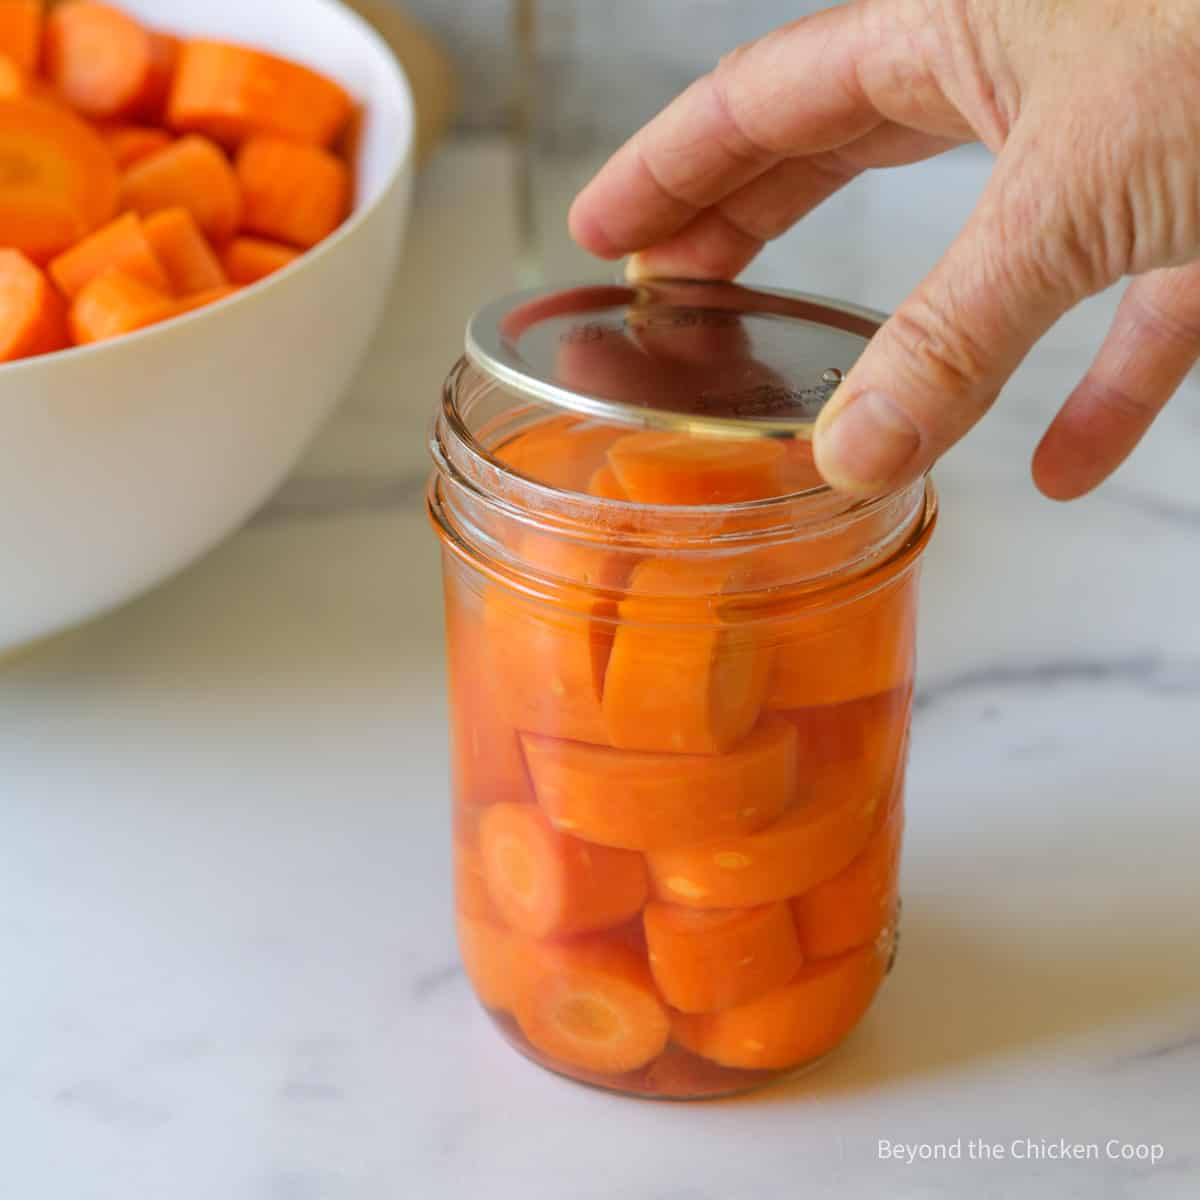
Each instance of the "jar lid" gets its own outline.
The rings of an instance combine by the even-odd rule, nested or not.
[[[466,337],[467,359],[506,386],[533,399],[616,423],[740,437],[809,438],[818,414],[885,318],[881,313],[813,295],[749,288],[731,283],[669,280],[632,285],[578,285],[522,292],[484,307],[469,322]]]

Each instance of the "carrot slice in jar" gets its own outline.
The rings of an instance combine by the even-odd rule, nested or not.
[[[871,945],[843,956],[803,967],[791,982],[745,1005],[710,1014],[673,1014],[672,1035],[678,1043],[707,1059],[727,1067],[776,1070],[797,1066],[820,1057],[841,1042],[862,1019],[884,975],[887,960]]]
[[[778,443],[764,439],[731,439],[699,436],[682,432],[648,431],[624,435],[609,448],[608,459],[617,481],[630,500],[640,503],[664,505],[706,505],[734,503],[779,496],[785,489],[781,471],[785,452]]]
[[[611,744],[624,749],[695,754],[723,753],[740,741],[757,722],[770,677],[772,651],[746,627],[723,617],[721,594],[737,588],[741,578],[736,563],[698,563],[692,560],[663,558],[646,560],[634,569],[629,585],[630,594],[619,603],[619,619],[605,678],[603,702],[605,724]]]
[[[627,501],[629,497],[617,479],[611,466],[606,465],[601,467],[593,473],[589,481],[587,490],[589,494],[598,498],[623,501]]]
[[[796,795],[797,766],[795,729],[785,720],[772,720],[758,728],[726,755],[678,755],[618,750],[526,734],[521,737],[538,802],[555,828],[597,844],[631,850],[661,849],[720,836],[754,832],[775,821]]]
[[[513,471],[537,483],[564,491],[585,492],[593,475],[606,464],[608,448],[627,433],[623,428],[573,416],[559,416],[543,422],[518,435],[493,452],[494,457]]]
[[[735,910],[701,910],[654,902],[647,905],[643,915],[651,969],[660,992],[670,1006],[687,1014],[713,1012],[744,1004],[786,983],[797,974],[804,960],[799,939],[786,902]]]
[[[535,938],[595,931],[621,925],[642,908],[648,891],[643,857],[627,851],[594,846],[555,831],[539,808],[529,805],[496,804],[481,816],[479,831],[484,873],[491,899],[510,927]]]
[[[456,924],[460,954],[464,969],[480,1001],[488,1008],[511,1012],[515,996],[518,939],[504,924],[488,893],[479,851],[460,843],[455,846],[455,894]]]
[[[622,1074],[648,1064],[664,1050],[670,1031],[670,1017],[657,995],[645,959],[620,940],[591,937],[563,945],[528,945],[522,963],[514,1016],[531,1045],[562,1065],[603,1074]]]
[[[757,833],[649,852],[647,860],[656,896],[665,901],[701,908],[742,908],[785,899],[803,893],[840,872],[862,851],[874,827],[877,808],[888,793],[880,786],[863,787],[859,763],[834,764],[800,783],[801,801],[778,821]]]
[[[796,925],[806,956],[813,959],[833,957],[875,941],[894,920],[897,906],[899,865],[903,825],[903,805],[897,802],[888,816],[876,830],[863,852],[842,872],[791,901]]]

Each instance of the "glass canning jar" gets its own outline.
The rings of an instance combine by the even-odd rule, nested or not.
[[[870,501],[850,501],[820,483],[807,441],[721,435],[687,428],[640,429],[535,398],[508,375],[463,359],[451,372],[435,422],[429,508],[443,551],[453,764],[453,852],[459,949],[471,985],[501,1034],[523,1054],[555,1072],[616,1091],[663,1098],[700,1098],[737,1092],[811,1064],[836,1047],[859,1023],[889,969],[895,946],[904,780],[911,709],[919,561],[937,518],[933,488],[924,480]],[[722,369],[706,359],[701,374],[711,381]]]

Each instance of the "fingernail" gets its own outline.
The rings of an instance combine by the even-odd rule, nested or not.
[[[875,490],[889,482],[914,457],[921,445],[920,433],[907,414],[882,392],[868,391],[854,398],[835,396],[822,414],[817,427],[814,448],[817,466],[827,483],[839,490],[858,492]]]
[[[661,278],[661,272],[656,270],[648,263],[645,252],[640,251],[632,254],[628,259],[625,266],[625,280],[630,283],[638,283]]]

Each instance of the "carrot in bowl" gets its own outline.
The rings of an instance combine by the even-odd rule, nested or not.
[[[0,52],[0,99],[7,99],[26,95],[29,91],[29,82],[26,75],[16,63],[6,55]],[[0,10],[4,7],[0,3]]]
[[[22,251],[36,263],[43,264],[113,217],[117,207],[118,180],[116,167],[102,139],[90,126],[65,109],[30,96],[0,100],[0,245]]]
[[[788,904],[779,902],[747,909],[702,910],[655,902],[646,906],[643,916],[651,969],[660,993],[671,1007],[689,1013],[715,1012],[744,1004],[786,983],[797,974],[804,959]]]
[[[117,124],[100,130],[119,169],[125,170],[136,162],[168,147],[172,140],[171,135],[164,130],[152,126]]]
[[[44,0],[4,0],[0,5],[0,54],[11,60],[22,73],[29,76],[35,72],[39,64],[44,13]]]
[[[311,69],[267,53],[231,43],[199,39],[183,42],[167,109],[167,124],[180,131],[201,133],[231,147],[254,135],[276,136],[328,147],[349,119],[353,102],[340,85]]]
[[[831,1050],[858,1024],[871,1002],[884,975],[886,960],[871,945],[843,956],[804,966],[790,982],[744,1005],[711,1014],[673,1014],[672,1035],[675,1041],[695,1053],[725,1067],[780,1070],[810,1062]]]
[[[600,845],[641,851],[665,849],[722,836],[752,833],[775,821],[795,796],[797,758],[795,729],[785,720],[767,721],[733,750],[723,755],[680,755],[626,751],[526,734],[522,739],[538,802],[555,828]]]
[[[243,224],[245,231],[307,249],[322,241],[342,223],[350,208],[351,180],[346,164],[324,149],[279,138],[259,136],[245,141],[236,157],[236,171],[244,201]]]
[[[196,292],[174,299],[171,306],[171,316],[180,316],[209,306],[236,294],[240,289],[237,285],[225,284]]]
[[[0,363],[57,351],[69,345],[64,302],[44,273],[18,250],[0,249]]]
[[[288,266],[301,256],[301,251],[293,247],[259,238],[239,237],[229,243],[222,256],[222,263],[226,274],[231,281],[243,285],[252,284]]]
[[[88,236],[52,260],[48,268],[50,275],[66,297],[72,300],[92,279],[111,267],[163,293],[171,292],[171,283],[144,230],[142,222],[135,213],[126,213]]]
[[[229,281],[217,256],[199,228],[190,210],[179,207],[159,211],[146,218],[142,223],[146,239],[165,272],[171,289],[176,295],[186,296],[228,286]]]
[[[647,894],[645,863],[639,854],[590,845],[555,831],[537,806],[503,803],[490,806],[480,818],[480,845],[489,894],[508,924],[519,932],[535,937],[572,934],[611,928],[624,922],[641,909]]]
[[[656,993],[645,959],[623,940],[602,936],[591,936],[560,945],[527,945],[520,969],[514,1016],[532,1046],[560,1064],[604,1074],[618,1075],[636,1069],[655,1059],[665,1048],[670,1030],[669,1015]]]
[[[185,207],[191,212],[201,230],[211,241],[220,244],[232,237],[239,227],[242,210],[240,190],[232,166],[218,146],[204,137],[186,136],[158,152],[136,162],[124,175],[121,186],[122,199],[125,206],[145,217],[167,208]]]
[[[80,345],[118,337],[167,319],[176,314],[171,297],[139,280],[109,267],[85,285],[72,302],[69,313],[69,323],[74,341]]]

